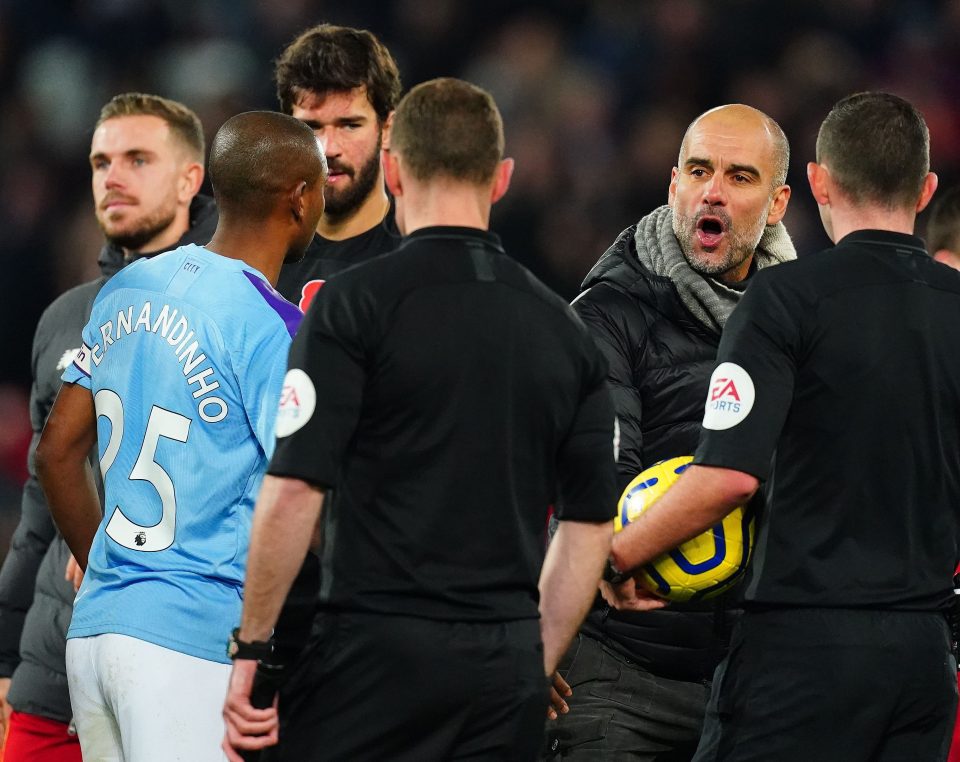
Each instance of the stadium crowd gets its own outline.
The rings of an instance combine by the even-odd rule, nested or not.
[[[415,0],[337,3],[201,0],[187,4],[148,0],[35,3],[16,0],[0,5],[0,206],[5,277],[0,289],[2,322],[12,328],[0,380],[23,388],[29,381],[29,348],[33,327],[44,306],[66,288],[95,276],[100,235],[88,205],[87,147],[98,108],[115,93],[133,90],[159,93],[182,101],[198,113],[210,138],[227,117],[244,109],[276,107],[269,64],[300,29],[323,20],[374,30],[394,54],[407,87],[434,76],[458,75],[489,89],[503,112],[510,156],[519,158],[511,195],[495,213],[494,223],[514,254],[560,294],[570,299],[606,244],[632,221],[636,210],[656,207],[666,198],[663,178],[675,161],[676,137],[696,114],[721,103],[747,102],[780,122],[794,149],[789,181],[796,186],[803,177],[803,160],[811,153],[820,115],[843,94],[867,88],[893,91],[917,103],[931,128],[933,164],[947,187],[960,179],[960,5],[954,0],[868,0],[769,4],[760,0],[713,3],[700,0],[655,0],[638,4],[587,0],[493,1]],[[784,220],[801,251],[826,244],[810,201],[797,197]]]

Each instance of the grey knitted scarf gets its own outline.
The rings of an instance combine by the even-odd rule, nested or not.
[[[672,227],[672,208],[663,205],[642,218],[638,223],[635,235],[636,248],[640,262],[654,274],[670,278],[675,285],[683,303],[698,320],[719,333],[739,299],[742,291],[727,286],[714,278],[697,273],[686,260]],[[761,268],[796,258],[796,250],[782,222],[764,229],[755,254],[757,267]]]

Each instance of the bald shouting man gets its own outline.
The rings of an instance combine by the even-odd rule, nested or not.
[[[325,159],[310,128],[288,115],[252,111],[232,118],[219,130],[210,149],[209,171],[221,218],[207,246],[185,245],[160,257],[130,264],[100,291],[83,334],[83,347],[63,377],[64,383],[36,451],[37,470],[53,516],[73,554],[86,573],[76,599],[66,651],[71,702],[84,760],[222,760],[220,708],[230,673],[225,634],[239,622],[246,557],[254,498],[274,445],[273,432],[289,346],[302,314],[273,289],[283,262],[302,258],[324,208]],[[86,458],[98,435],[107,510],[103,517]]]
[[[619,477],[621,489],[641,471],[659,460],[693,453],[697,443],[707,388],[723,326],[756,270],[795,258],[795,250],[781,222],[791,194],[786,182],[790,147],[782,130],[770,117],[751,107],[737,104],[718,107],[699,116],[686,130],[669,185],[669,202],[624,231],[589,273],[574,307],[595,337],[609,364],[609,377],[620,427]],[[723,600],[673,605],[664,610],[616,611],[599,598],[555,677],[554,714],[559,716],[547,724],[545,759],[653,759],[669,753],[671,761],[691,758],[697,746],[713,672],[725,652],[734,617]]]

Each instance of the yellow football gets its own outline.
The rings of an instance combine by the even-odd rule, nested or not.
[[[748,562],[754,539],[755,522],[748,508],[741,506],[735,509],[718,524],[640,568],[634,576],[641,585],[655,594],[671,601],[688,601],[708,598],[719,594],[731,587],[742,575]],[[663,496],[692,462],[692,456],[682,456],[658,462],[646,469],[631,481],[621,496],[613,530],[619,532]]]

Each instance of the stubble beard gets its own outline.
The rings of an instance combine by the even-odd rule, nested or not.
[[[346,219],[353,215],[363,204],[373,191],[379,178],[380,160],[380,154],[382,139],[382,132],[378,137],[375,149],[367,160],[356,172],[353,176],[353,182],[342,190],[334,189],[329,186],[325,187],[324,194],[325,206],[324,215],[330,219],[338,222]]]
[[[673,228],[685,258],[693,270],[703,275],[716,278],[738,267],[755,253],[764,229],[768,211],[764,210],[761,216],[748,231],[734,225],[730,216],[722,208],[705,211],[691,217],[673,208]],[[698,250],[697,224],[701,216],[714,216],[723,220],[726,240],[726,252],[718,259],[712,254]]]
[[[111,223],[98,216],[98,223],[108,243],[129,251],[138,251],[153,239],[169,228],[176,218],[176,205],[160,208],[151,214],[143,217],[127,227],[111,232],[110,227]]]

